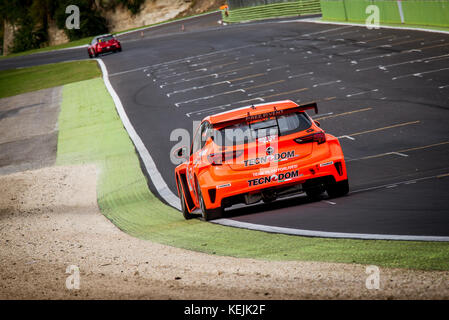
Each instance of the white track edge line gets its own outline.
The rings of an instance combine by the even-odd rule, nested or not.
[[[315,231],[280,227],[261,225],[245,222],[237,221],[229,219],[218,219],[210,221],[212,223],[233,227],[273,233],[310,237],[333,238],[355,239],[366,240],[385,240],[418,241],[434,241],[445,242],[449,241],[449,237],[441,236],[423,236],[401,235],[368,234],[335,232]]]
[[[328,21],[320,20],[316,19],[316,20],[308,18],[309,19],[305,19],[288,21],[282,22],[284,21],[280,21],[277,23],[299,22],[303,22],[314,23],[323,24],[344,25],[360,27],[367,27],[365,26],[367,25],[348,22]],[[402,30],[419,31],[429,32],[436,33],[449,34],[449,31],[421,28],[416,28],[404,26],[404,27],[400,26],[396,27],[396,26],[381,25],[380,23],[379,28],[390,29]]]
[[[125,35],[130,33],[142,31],[158,27],[169,24],[176,23],[183,21],[190,20],[200,17],[213,14],[218,12],[221,10],[217,10],[215,11],[209,12],[193,16],[171,21],[165,22],[163,22],[159,24],[151,26],[142,27],[138,29],[127,31],[121,32],[114,34],[117,36]]]
[[[107,69],[104,63],[101,59],[96,59],[100,66],[103,74],[103,80],[114,102],[117,111],[124,126],[143,162],[149,176],[161,197],[170,205],[179,210],[181,209],[179,199],[169,188],[158,170],[154,161],[137,133],[131,123],[124,109],[120,99],[110,83]]]

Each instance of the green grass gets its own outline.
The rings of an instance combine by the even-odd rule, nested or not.
[[[25,68],[0,71],[0,98],[11,96],[23,93],[62,85],[83,80],[99,77],[101,72],[96,61],[76,61],[74,62],[69,62],[53,64],[49,64],[40,66]]]
[[[262,20],[267,19],[285,17],[300,16],[321,13],[320,2],[319,0],[300,0],[302,1],[285,2],[275,3],[235,9],[229,11],[229,15],[227,18],[222,12],[222,18],[224,22],[233,23],[238,22]]]
[[[187,221],[183,219],[181,213],[159,201],[149,190],[133,145],[116,112],[114,104],[101,78],[97,78],[66,85],[63,89],[63,98],[59,120],[59,132],[57,156],[57,165],[63,165],[96,163],[98,170],[97,198],[99,206],[103,214],[122,230],[136,237],[173,246],[212,254],[239,257],[245,257],[269,260],[298,260],[369,264],[387,267],[395,267],[432,270],[449,270],[449,243],[391,241],[373,241],[313,238],[273,234],[227,227],[199,221],[195,219]]]
[[[387,26],[392,27],[421,29],[425,29],[438,31],[442,31],[449,32],[449,27],[442,27],[423,25],[407,24],[403,24],[381,23],[380,26]],[[346,23],[357,24],[361,26],[365,26],[365,23],[359,22],[346,21],[342,20],[334,19],[326,19],[322,18],[321,21],[326,22],[335,22]]]
[[[62,44],[44,47],[42,48],[29,50],[21,52],[8,54],[7,56],[0,56],[0,59],[15,57],[27,55],[36,53],[40,53],[45,52],[74,47],[83,45],[88,44],[92,41],[93,37],[88,37]],[[86,50],[86,56],[87,54],[87,48]]]

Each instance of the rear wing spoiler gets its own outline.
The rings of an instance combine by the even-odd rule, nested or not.
[[[318,107],[316,102],[312,102],[303,105],[295,106],[286,108],[278,109],[274,106],[272,111],[268,111],[264,113],[252,114],[249,110],[246,115],[247,116],[243,116],[222,122],[218,122],[213,124],[214,127],[226,127],[235,124],[243,122],[249,122],[282,115],[295,112],[302,112],[313,109],[317,115],[318,111]]]
[[[311,102],[313,103],[309,103],[301,106],[299,107],[303,109],[304,110],[313,109],[315,112],[315,114],[318,114],[318,107],[316,102]]]
[[[315,111],[315,114],[318,114],[318,107],[316,102],[311,102],[313,103],[309,103],[302,105],[297,106],[299,107],[293,108],[292,109],[292,110],[299,111],[304,111],[312,109]]]

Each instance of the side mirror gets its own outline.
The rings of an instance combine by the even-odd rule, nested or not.
[[[184,146],[177,149],[175,149],[173,153],[176,158],[182,159],[186,159],[187,157],[187,148]]]
[[[319,127],[321,126],[320,122],[319,122],[315,120],[314,119],[314,123]]]

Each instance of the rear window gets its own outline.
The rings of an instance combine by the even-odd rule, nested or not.
[[[220,146],[230,146],[244,144],[263,139],[267,140],[277,136],[284,136],[305,130],[311,127],[311,122],[307,116],[302,112],[298,113],[292,113],[285,115],[275,117],[252,123],[243,122],[230,126],[222,128],[218,130],[214,130],[214,142]]]
[[[111,36],[104,36],[106,37],[102,37],[98,39],[98,42],[106,42],[113,39],[113,37]]]

